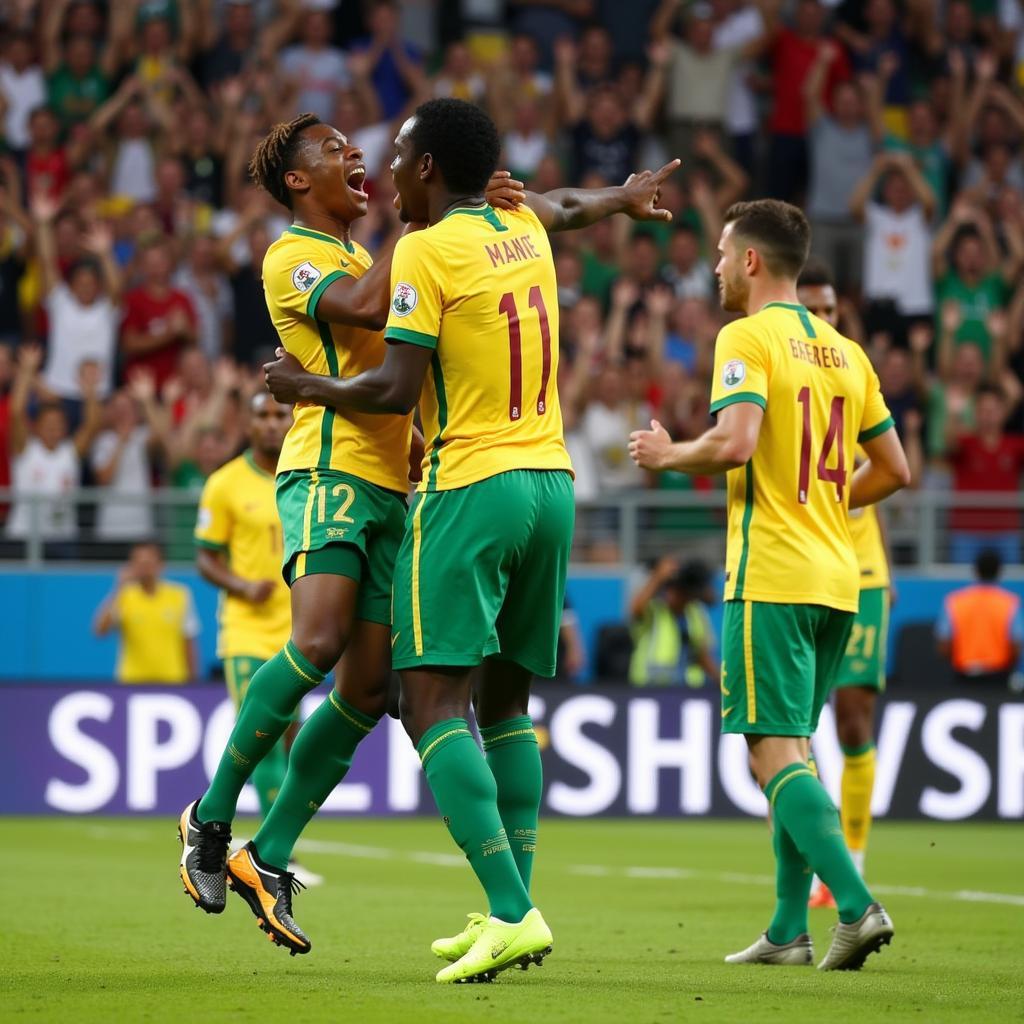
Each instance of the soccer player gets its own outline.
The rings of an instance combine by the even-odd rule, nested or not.
[[[893,923],[865,886],[843,841],[835,807],[808,764],[809,742],[845,651],[858,605],[859,575],[848,524],[848,510],[879,501],[910,481],[909,469],[870,363],[861,349],[797,302],[796,281],[807,256],[810,231],[802,211],[774,199],[735,204],[726,214],[716,270],[723,307],[746,316],[725,326],[717,336],[711,406],[718,423],[695,441],[673,443],[661,424],[630,434],[630,455],[645,469],[728,474],[728,536],[721,686],[723,731],[746,736],[752,768],[773,812],[777,875],[777,909],[766,932],[749,948],[725,959],[734,963],[811,964],[814,954],[806,927],[812,871],[827,883],[838,903],[839,923],[820,969],[855,969],[893,936]],[[869,459],[854,472],[854,449],[859,441]]]
[[[203,577],[223,591],[219,608],[218,656],[222,659],[228,690],[237,710],[241,705],[254,673],[280,650],[290,635],[290,594],[281,575],[282,549],[281,526],[276,507],[274,481],[282,444],[293,419],[291,407],[277,403],[264,391],[254,396],[250,405],[249,449],[214,472],[203,487],[195,531],[197,567]],[[255,766],[251,778],[258,796],[262,815],[266,817],[283,781],[287,760],[284,737]],[[320,881],[319,877],[293,863],[288,866],[307,885]]]
[[[429,785],[451,835],[465,853],[488,898],[491,916],[473,915],[463,934],[434,944],[435,953],[453,962],[436,974],[440,983],[484,978],[517,963],[539,962],[551,949],[552,935],[529,895],[541,791],[541,758],[527,706],[532,675],[553,676],[574,516],[571,468],[564,441],[557,391],[558,336],[556,279],[547,232],[582,226],[621,210],[638,219],[670,220],[669,212],[656,209],[659,185],[679,163],[631,177],[623,187],[587,191],[564,189],[542,196],[528,194],[519,210],[496,210],[485,201],[484,189],[497,164],[501,142],[492,120],[471,103],[433,99],[419,107],[398,133],[392,170],[405,221],[427,221],[429,228],[403,237],[395,251],[387,355],[380,368],[346,379],[315,378],[288,356],[266,367],[271,393],[354,412],[408,412],[419,399],[428,441],[422,480],[407,522],[394,579],[393,665],[402,673],[402,720],[417,746]],[[487,759],[482,756],[467,726],[471,669],[482,664],[476,711]]]
[[[875,507],[868,506],[850,511],[849,526],[860,573],[859,607],[844,656],[834,683],[836,729],[844,760],[841,788],[840,817],[847,846],[858,871],[863,875],[867,843],[872,821],[871,808],[875,771],[874,727],[876,696],[884,689],[890,595],[890,567],[882,524]],[[838,329],[839,323],[837,295],[826,267],[808,264],[798,280],[797,294],[799,302],[811,313]],[[811,893],[810,907],[835,908],[835,901],[827,886],[819,878]],[[858,445],[856,460],[861,464],[867,456]]]
[[[311,944],[292,919],[291,832],[297,833],[346,772],[358,745],[385,712],[390,671],[391,579],[403,528],[410,468],[411,415],[370,416],[304,404],[297,407],[277,465],[276,498],[283,535],[283,574],[290,588],[291,637],[253,676],[226,748],[205,795],[185,808],[178,823],[183,849],[179,874],[195,904],[211,914],[224,911],[230,826],[241,788],[284,732],[303,696],[318,685],[344,652],[332,693],[304,724],[289,754],[289,770],[294,786],[286,781],[256,837],[231,858],[232,887],[244,898],[271,939],[295,953],[307,953]],[[350,225],[368,209],[362,151],[342,134],[308,113],[274,127],[258,147],[248,168],[255,181],[292,212],[292,224],[268,250],[261,268],[268,306],[284,347],[315,375],[354,375],[380,364],[386,349],[381,332],[387,317],[392,246],[383,248],[375,265],[366,250],[350,239]]]

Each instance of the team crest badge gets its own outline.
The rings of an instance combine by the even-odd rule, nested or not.
[[[412,285],[405,282],[399,282],[395,288],[391,305],[392,310],[397,317],[405,317],[412,313],[418,302],[418,293]]]
[[[314,267],[309,261],[303,263],[293,271],[292,280],[294,287],[300,292],[306,292],[310,290],[321,277],[321,272]]]
[[[722,383],[727,388],[732,388],[738,386],[745,380],[746,374],[745,363],[741,360],[735,359],[727,362],[723,368],[722,377]]]

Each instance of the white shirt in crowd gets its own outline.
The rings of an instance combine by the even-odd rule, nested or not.
[[[78,399],[82,397],[78,381],[79,369],[83,362],[94,361],[100,368],[99,398],[105,398],[110,394],[120,316],[119,309],[104,296],[87,306],[80,303],[66,284],[60,282],[50,292],[45,302],[49,321],[48,356],[43,376],[48,389],[61,398]]]
[[[504,138],[504,165],[528,176],[533,174],[550,149],[549,140],[542,130],[526,135],[513,130],[508,132]]]
[[[756,132],[759,120],[756,96],[748,83],[753,67],[753,62],[743,61],[732,70],[727,100],[725,125],[730,135],[746,135]],[[742,48],[762,35],[765,28],[764,21],[759,9],[751,5],[745,5],[725,18],[714,28],[713,41],[714,49],[729,50]]]
[[[141,203],[148,203],[156,197],[155,172],[155,162],[152,145],[147,139],[134,138],[123,140],[118,146],[111,175],[110,191],[112,195],[127,197]]]
[[[50,451],[36,436],[30,436],[23,450],[12,459],[11,474],[15,501],[7,522],[7,533],[10,538],[25,539],[35,531],[44,539],[72,539],[78,534],[73,503],[69,499],[58,497],[67,494],[78,486],[80,481],[80,460],[74,444],[69,438]],[[54,500],[31,502],[16,497],[25,494],[53,496]]]
[[[899,313],[909,316],[926,315],[932,312],[934,303],[930,266],[931,232],[921,205],[916,204],[900,214],[881,204],[869,202],[866,207],[864,261],[864,295],[867,300],[893,299]]]
[[[623,403],[614,409],[595,401],[588,406],[581,420],[580,431],[594,466],[599,492],[603,494],[644,486],[643,472],[629,457],[626,440],[633,430],[649,426],[652,413],[646,404]]]
[[[139,426],[130,435],[123,449],[113,478],[106,487],[113,492],[109,498],[100,502],[96,525],[96,536],[103,539],[129,540],[150,537],[154,531],[151,503],[137,499],[149,494],[152,486],[151,469],[148,448],[150,433],[147,426]],[[107,430],[99,434],[94,443],[91,455],[93,470],[107,465],[118,446],[119,438],[116,432]],[[119,501],[120,495],[134,500]]]
[[[312,112],[326,122],[330,122],[333,114],[334,97],[339,88],[348,86],[351,80],[342,51],[330,46],[317,50],[313,50],[303,45],[295,45],[285,50],[281,57],[281,64],[286,76],[296,83],[298,92],[295,110]]]
[[[0,90],[6,103],[6,112],[4,132],[8,144],[14,149],[26,149],[29,144],[28,122],[30,113],[47,102],[47,92],[45,78],[40,67],[32,64],[19,74],[8,62],[0,65]]]
[[[196,312],[198,328],[197,333],[198,346],[212,362],[224,356],[224,322],[232,315],[233,301],[231,289],[223,275],[218,274],[215,279],[215,288],[212,296],[198,283],[190,267],[186,265],[179,269],[173,279],[174,286],[184,292],[191,300]]]

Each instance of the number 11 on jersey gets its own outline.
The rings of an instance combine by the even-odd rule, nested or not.
[[[509,420],[516,421],[522,417],[522,381],[523,371],[521,325],[518,310],[513,293],[509,292],[503,295],[499,303],[499,313],[506,316],[508,320],[510,355],[510,381]],[[548,316],[540,286],[533,285],[529,293],[529,306],[537,311],[541,336],[542,358],[541,382],[536,405],[538,416],[546,413],[546,395],[551,369],[551,340]]]

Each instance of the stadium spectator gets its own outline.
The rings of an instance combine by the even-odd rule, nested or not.
[[[197,325],[195,310],[187,295],[171,285],[173,254],[167,242],[159,237],[145,242],[139,255],[140,285],[126,293],[120,343],[123,379],[129,380],[135,370],[143,369],[154,374],[158,389],[172,375],[181,351],[195,342]]]
[[[32,113],[44,105],[47,99],[45,78],[42,69],[37,63],[33,36],[26,32],[12,32],[7,38],[0,67],[0,91],[4,98],[4,135],[9,146],[16,151],[23,151],[28,148],[30,139],[29,121]]]
[[[197,678],[200,670],[197,643],[200,628],[191,593],[186,585],[163,579],[164,566],[162,550],[156,542],[144,541],[133,545],[127,564],[119,570],[113,591],[104,599],[95,616],[94,632],[101,637],[113,632],[120,634],[115,679],[126,684],[150,683],[183,684]]]
[[[12,488],[15,502],[6,521],[7,537],[22,540],[35,536],[45,540],[73,541],[78,532],[74,505],[66,495],[80,485],[81,464],[101,423],[102,411],[98,396],[99,378],[98,367],[85,363],[80,372],[84,408],[81,422],[74,434],[70,436],[65,410],[58,401],[39,401],[31,421],[28,410],[30,396],[40,394],[40,372],[44,351],[37,345],[23,345],[17,352],[17,366],[9,403],[9,438]]]
[[[287,48],[281,56],[280,65],[287,84],[295,93],[293,105],[295,113],[308,111],[327,121],[333,111],[336,89],[350,85],[350,81],[344,53],[329,43],[333,32],[329,12],[307,8],[302,13],[299,23],[301,41]]]
[[[629,682],[635,686],[687,685],[694,688],[718,681],[719,669],[715,659],[715,636],[706,607],[714,601],[711,572],[703,562],[692,562],[682,565],[672,556],[659,561],[644,584],[631,598],[630,607],[634,648],[630,663]]]
[[[1024,461],[1024,437],[1007,435],[1004,430],[1008,412],[1005,394],[998,386],[985,385],[978,389],[974,410],[975,428],[973,433],[959,434],[955,432],[955,422],[950,423],[948,456],[953,470],[953,486],[956,493],[983,492],[1018,494]],[[1012,508],[975,508],[959,506],[953,508],[950,519],[950,560],[959,563],[971,563],[983,549],[995,550],[1003,563],[1018,564],[1020,560],[1020,513]]]
[[[389,119],[397,118],[408,102],[423,90],[422,56],[417,48],[403,40],[400,33],[400,10],[395,0],[373,0],[368,19],[369,36],[357,41],[354,47],[355,53],[364,53],[371,71],[370,76],[379,97],[384,116]]]
[[[210,234],[197,234],[189,241],[186,261],[180,265],[173,279],[173,285],[188,297],[196,313],[197,346],[209,361],[213,361],[232,352],[233,344],[232,326],[233,296],[219,261],[219,249],[217,241]]]
[[[974,561],[977,583],[955,591],[946,597],[941,615],[936,627],[936,636],[940,653],[951,662],[957,682],[973,686],[992,684],[1006,686],[1010,675],[1017,667],[1024,642],[1024,619],[1021,614],[1019,596],[997,584],[1003,563],[997,550],[987,548],[980,551]]]

